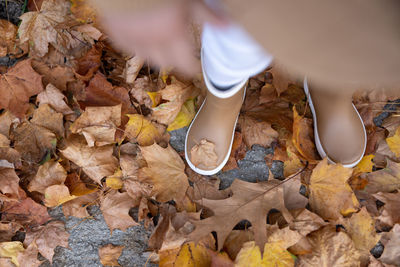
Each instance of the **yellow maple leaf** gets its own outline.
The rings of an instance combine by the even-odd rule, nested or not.
[[[159,267],[190,267],[194,266],[199,267],[206,267],[210,266],[211,262],[211,258],[208,252],[206,247],[200,243],[196,245],[193,241],[185,244],[180,248],[164,251],[160,254],[160,258]]]
[[[121,189],[123,185],[123,181],[122,181],[121,177],[123,177],[123,175],[121,169],[118,169],[114,174],[106,178],[106,185],[111,188],[116,190]]]
[[[125,136],[129,139],[136,139],[140,146],[147,146],[151,145],[155,142],[161,138],[160,133],[153,123],[147,119],[143,115],[137,114],[127,114],[129,120],[126,125],[125,132]]]
[[[171,131],[179,129],[189,125],[193,119],[195,115],[195,108],[194,101],[193,99],[189,99],[182,105],[181,109],[176,117],[172,123],[168,125],[167,131]]]
[[[395,134],[391,137],[388,137],[386,140],[387,143],[390,149],[396,156],[396,157],[400,157],[400,128],[399,126],[396,130]]]
[[[347,181],[351,177],[352,169],[346,168],[339,164],[333,165],[329,165],[326,158],[318,164],[311,175],[309,188],[310,194],[309,203],[312,209],[323,218],[327,220],[335,220],[341,217],[341,215],[346,216],[358,210],[359,203]]]
[[[262,259],[261,254],[259,247],[255,245],[254,241],[249,242],[245,243],[236,258],[235,266],[240,267],[290,267],[294,266],[294,257],[284,248],[280,242],[266,243],[264,247],[264,255]]]
[[[0,257],[2,257],[11,258],[11,262],[17,266],[18,267],[19,267],[19,264],[17,258],[18,253],[24,251],[24,248],[21,242],[19,241],[13,241],[11,242],[1,242],[0,245]]]
[[[70,193],[68,187],[64,185],[54,185],[47,187],[44,192],[45,196],[45,205],[48,207],[55,207],[73,199],[74,199],[78,196],[70,195]]]
[[[368,172],[372,172],[374,164],[372,161],[375,156],[376,155],[366,155],[368,156],[364,156],[360,162],[357,165],[354,170],[355,175],[356,174],[359,174]]]

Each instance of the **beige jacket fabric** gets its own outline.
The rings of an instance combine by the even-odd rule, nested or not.
[[[276,0],[218,0],[223,2],[226,13],[239,23],[270,53],[291,71],[301,75],[305,75],[310,79],[326,87],[337,90],[341,88],[364,89],[374,87],[400,88],[400,0],[308,0],[298,1]],[[142,9],[154,8],[161,4],[169,4],[175,0],[95,0],[101,10],[129,10],[138,12]]]

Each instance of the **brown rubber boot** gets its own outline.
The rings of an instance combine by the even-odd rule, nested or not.
[[[247,79],[227,90],[219,90],[212,85],[203,70],[204,79],[208,90],[206,98],[203,103],[188,129],[185,142],[185,155],[188,165],[196,172],[203,175],[213,175],[221,170],[228,160],[231,151],[237,119],[245,96],[245,88],[247,83]],[[191,158],[191,152],[192,148],[200,143],[204,139],[214,144],[217,157],[215,164],[210,167],[203,164],[194,164]]]
[[[319,153],[322,158],[327,157],[331,163],[339,163],[346,167],[351,168],[358,164],[361,160],[365,152],[367,140],[365,127],[360,115],[352,102],[350,93],[346,94],[341,94],[327,90],[320,90],[310,88],[305,78],[304,83],[304,89],[308,98],[313,116],[315,140],[316,146]]]

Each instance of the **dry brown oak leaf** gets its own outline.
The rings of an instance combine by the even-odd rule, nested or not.
[[[98,250],[99,255],[101,264],[105,266],[120,266],[118,262],[118,259],[122,252],[124,248],[124,246],[115,246],[111,244],[107,244],[107,245],[100,247]]]
[[[0,76],[0,93],[2,97],[0,99],[0,108],[4,108],[10,110],[14,114],[19,117],[23,117],[25,113],[29,107],[29,99],[30,97],[39,93],[43,90],[42,80],[41,76],[34,71],[31,65],[31,60],[27,59],[19,62],[14,66],[7,71],[8,72]]]
[[[83,134],[87,142],[89,147],[98,146],[102,146],[114,143],[115,141],[115,135],[117,127],[121,125],[121,104],[115,106],[97,107],[87,107],[84,112],[70,127],[71,133],[78,133]]]
[[[27,231],[25,240],[24,241],[24,245],[27,246],[31,245],[33,242],[37,246],[39,253],[52,263],[54,253],[54,249],[58,246],[60,246],[68,248],[68,239],[70,234],[66,232],[64,224],[62,221],[53,221],[43,226],[39,226]]]
[[[255,232],[255,238],[256,244],[262,248],[267,241],[267,231],[266,216],[271,209],[275,209],[280,210],[287,221],[292,221],[292,216],[286,208],[284,204],[284,199],[283,188],[276,181],[256,183],[245,182],[237,179],[231,184],[231,189],[233,194],[230,198],[219,200],[202,199],[199,203],[213,211],[214,216],[195,222],[196,229],[190,234],[189,238],[196,241],[215,230],[217,234],[219,250],[221,249],[227,237],[237,223],[243,220],[247,220],[251,222],[253,231]]]
[[[139,171],[139,180],[153,184],[153,193],[158,201],[163,202],[174,200],[179,204],[184,198],[187,190],[189,186],[188,179],[184,171],[186,166],[176,151],[170,146],[164,148],[154,143],[152,146],[140,147],[143,156],[147,163],[147,167],[141,168]]]
[[[85,140],[81,137],[77,136],[74,136],[67,141],[67,147],[63,150],[61,150],[62,155],[76,164],[94,181],[101,185],[101,178],[112,175],[118,167],[118,161],[113,155],[113,146],[88,147]]]
[[[138,225],[139,224],[132,219],[129,214],[129,210],[134,206],[134,202],[132,198],[126,192],[120,193],[116,190],[112,190],[101,198],[100,206],[104,219],[108,226],[111,232],[115,229],[119,229],[123,231],[132,226]]]
[[[369,193],[386,192],[391,192],[397,189],[398,191],[400,188],[400,163],[397,163],[387,158],[387,165],[384,169],[370,173],[366,175],[368,182],[367,186],[365,187],[365,191]]]
[[[307,237],[312,246],[312,253],[299,256],[299,266],[304,267],[338,266],[344,266],[353,267],[360,266],[359,254],[355,247],[350,237],[345,232],[337,232],[333,226],[327,226],[312,233]]]
[[[310,180],[309,188],[310,194],[309,199],[309,203],[312,210],[326,220],[335,220],[357,211],[359,203],[351,188],[346,181],[351,177],[353,169],[346,168],[339,164],[334,165],[328,164],[326,157],[325,159],[318,164],[313,171]]]
[[[193,163],[196,167],[198,167],[206,169],[213,169],[218,166],[217,165],[218,160],[218,156],[215,151],[215,144],[212,142],[205,140],[207,139],[202,139],[199,144],[197,144],[193,146],[190,152],[190,158]]]

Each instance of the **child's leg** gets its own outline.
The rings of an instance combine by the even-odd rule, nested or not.
[[[230,87],[241,82],[249,77],[257,74],[265,69],[272,62],[272,56],[265,52],[251,36],[243,29],[238,25],[232,23],[225,27],[218,27],[208,24],[204,25],[202,40],[202,49],[203,56],[202,60],[203,68],[210,81],[217,87],[221,89]]]

